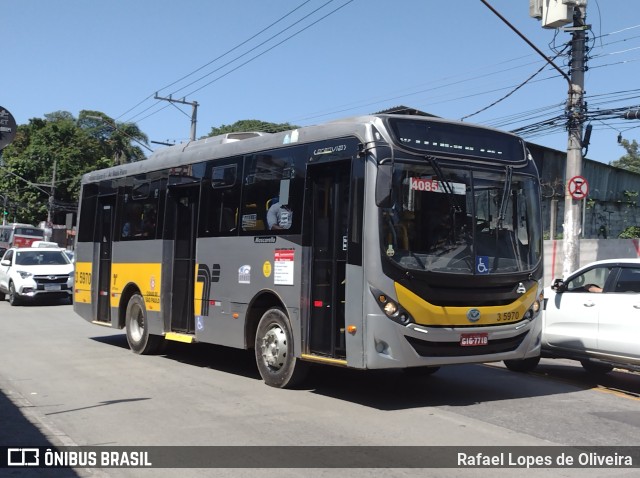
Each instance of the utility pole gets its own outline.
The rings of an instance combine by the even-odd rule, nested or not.
[[[56,177],[57,163],[57,159],[54,159],[50,193],[49,200],[48,208],[47,225],[48,227],[52,227],[52,213],[54,200],[55,186]]]
[[[3,210],[2,221],[2,225],[6,225],[7,205],[7,196],[5,193],[4,195],[0,195],[3,199]]]
[[[161,97],[156,93],[153,99],[168,101],[171,103],[177,103],[184,104],[192,106],[191,125],[190,138],[191,141],[195,141],[196,139],[197,110],[198,104],[196,101],[192,102],[185,101],[184,97],[182,100],[174,99],[170,96],[165,98],[166,97]]]
[[[573,26],[570,30],[572,35],[571,48],[571,86],[567,103],[568,129],[568,137],[567,158],[565,176],[565,195],[563,237],[563,278],[567,276],[579,267],[580,261],[581,204],[585,199],[575,199],[570,193],[568,183],[570,179],[582,175],[582,164],[583,160],[582,149],[583,145],[582,138],[586,109],[584,101],[584,79],[586,47],[586,35],[585,31],[586,5],[576,5],[573,10]]]
[[[568,139],[567,160],[565,172],[565,202],[563,232],[563,278],[579,267],[579,244],[581,227],[580,202],[587,199],[574,199],[569,190],[569,179],[581,176],[582,166],[582,149],[583,145],[582,134],[586,111],[584,100],[584,84],[586,31],[588,27],[585,23],[587,0],[529,0],[530,16],[542,21],[543,28],[552,28],[556,29],[573,21],[573,26],[564,30],[572,32],[571,50],[572,54],[570,77],[565,73],[510,23],[485,0],[479,0],[484,4],[562,75],[568,85],[568,99],[566,109],[568,120]]]

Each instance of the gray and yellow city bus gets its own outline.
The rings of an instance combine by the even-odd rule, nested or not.
[[[398,368],[429,373],[443,365],[504,360],[509,368],[524,369],[539,358],[542,263],[541,213],[538,172],[522,138],[496,130],[421,116],[381,114],[347,119],[278,133],[234,133],[178,145],[155,152],[148,159],[86,174],[83,178],[76,249],[75,311],[87,321],[114,328],[124,328],[131,349],[138,354],[156,353],[167,340],[207,343],[254,350],[259,371],[267,385],[284,388],[299,382],[310,362],[362,369]]]

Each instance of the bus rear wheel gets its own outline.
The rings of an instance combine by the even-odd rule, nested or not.
[[[294,357],[294,345],[292,333],[288,318],[283,309],[275,307],[268,310],[264,313],[259,322],[256,334],[255,347],[256,362],[261,376],[267,385],[278,388],[284,388],[293,387],[301,382],[305,378],[309,365]]]
[[[150,334],[148,325],[146,308],[142,296],[138,294],[134,294],[130,299],[127,305],[125,320],[125,324],[127,340],[132,351],[138,354],[152,354],[156,352],[160,349],[164,338],[160,336]]]

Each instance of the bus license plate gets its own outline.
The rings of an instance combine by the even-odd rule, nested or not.
[[[488,333],[477,333],[473,334],[462,334],[460,340],[460,346],[479,346],[488,345]]]

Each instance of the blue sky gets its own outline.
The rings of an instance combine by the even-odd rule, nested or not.
[[[182,142],[189,138],[191,107],[153,100],[155,94],[199,102],[197,137],[207,134],[212,127],[247,119],[307,125],[375,111],[403,104],[450,119],[461,119],[501,99],[543,66],[544,61],[478,0],[225,0],[112,0],[108,1],[66,0],[0,0],[0,27],[3,43],[0,71],[0,105],[8,109],[19,124],[61,109],[77,116],[80,110],[99,110],[120,121],[133,121],[154,141]],[[637,0],[589,0],[587,8],[591,51],[584,85],[590,111],[640,105],[640,8]],[[499,104],[465,120],[509,130],[529,125],[563,112],[568,86],[555,70],[547,68]],[[570,33],[542,28],[539,21],[529,17],[528,0],[488,0],[502,14],[547,55],[552,56],[570,40]],[[640,121],[615,119],[594,122],[588,158],[607,163],[625,154],[616,137],[640,140]],[[566,151],[568,133],[560,128],[524,136],[527,140]],[[567,72],[565,60],[558,57],[557,63]]]

